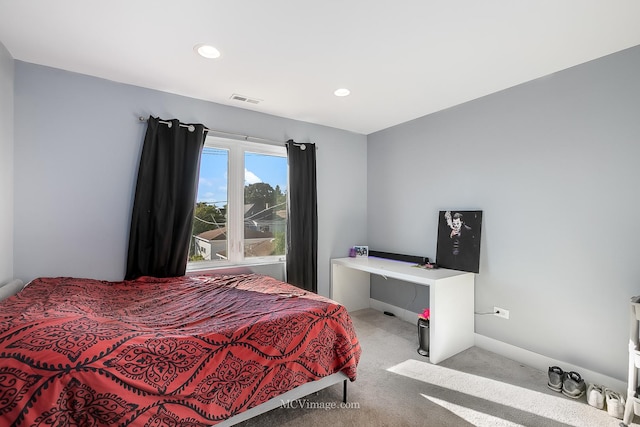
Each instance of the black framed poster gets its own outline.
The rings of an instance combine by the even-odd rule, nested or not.
[[[480,247],[480,243],[482,219],[482,211],[451,211],[439,211],[437,248],[436,255],[436,262],[439,267],[475,273],[479,273]]]

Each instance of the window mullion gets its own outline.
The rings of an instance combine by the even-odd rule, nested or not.
[[[231,241],[230,248],[230,262],[235,263],[242,262],[243,258],[243,231],[244,197],[244,157],[243,150],[236,145],[231,148],[231,156],[229,176],[229,189],[231,204],[230,214],[228,218]]]

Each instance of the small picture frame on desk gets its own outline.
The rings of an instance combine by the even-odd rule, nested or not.
[[[356,257],[368,257],[368,246],[354,246],[355,254],[356,252]]]

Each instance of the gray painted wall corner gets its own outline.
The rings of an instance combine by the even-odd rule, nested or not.
[[[14,234],[13,230],[14,208],[14,87],[15,61],[4,45],[0,42],[0,285],[13,278],[13,250]]]

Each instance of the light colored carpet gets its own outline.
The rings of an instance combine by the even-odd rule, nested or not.
[[[574,400],[547,388],[547,372],[542,372],[484,350],[473,347],[436,365],[430,364],[428,359],[417,354],[417,326],[367,308],[351,314],[363,350],[356,381],[348,384],[348,407],[341,407],[342,385],[333,386],[295,402],[239,424],[240,427],[263,426],[296,426],[317,427],[340,426],[424,426],[428,427],[505,426],[558,427],[564,426],[587,427],[618,427],[620,420],[611,417],[606,411],[593,408],[586,403],[586,397]],[[637,417],[632,426],[639,427]]]

